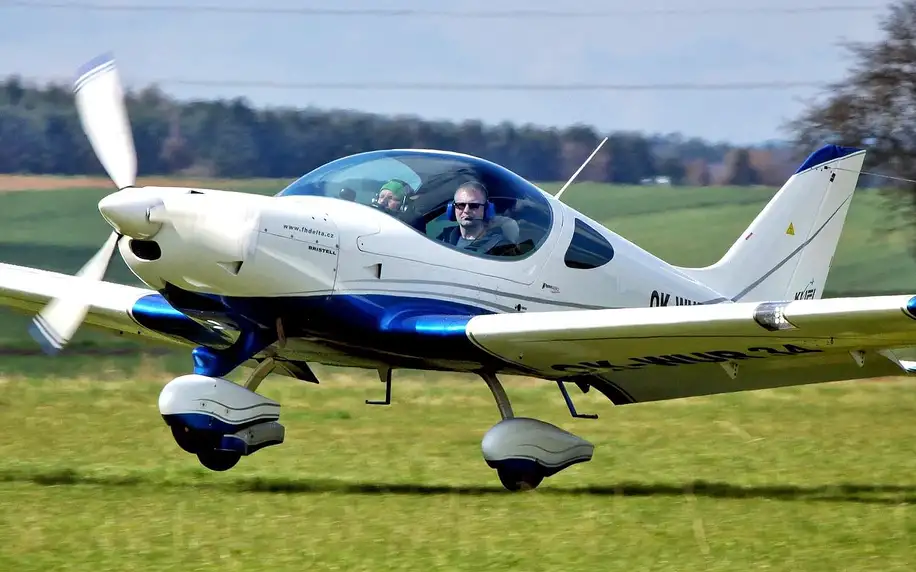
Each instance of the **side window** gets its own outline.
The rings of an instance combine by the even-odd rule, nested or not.
[[[567,267],[578,269],[590,269],[599,267],[609,262],[614,257],[614,250],[611,244],[599,233],[584,222],[576,218],[574,233],[570,244],[565,254],[564,261]]]

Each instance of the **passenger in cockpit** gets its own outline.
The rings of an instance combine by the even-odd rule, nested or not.
[[[486,254],[508,254],[513,248],[517,239],[518,226],[515,221],[506,217],[496,217],[493,204],[489,201],[486,188],[478,182],[467,182],[458,187],[454,195],[453,202],[449,205],[448,219],[458,221],[458,226],[445,229],[437,238],[458,248],[472,250]]]
[[[391,213],[397,212],[401,207],[406,196],[411,190],[409,185],[404,181],[397,179],[391,179],[382,186],[377,194],[376,203],[380,208]]]

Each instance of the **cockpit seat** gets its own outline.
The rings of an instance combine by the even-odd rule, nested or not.
[[[507,240],[514,244],[518,243],[520,231],[518,223],[510,217],[499,215],[495,215],[492,220],[492,224],[501,228],[503,234]]]

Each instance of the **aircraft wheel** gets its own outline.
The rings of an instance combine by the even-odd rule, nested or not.
[[[200,437],[193,431],[184,425],[171,425],[170,428],[174,439],[181,449],[191,454],[196,454],[202,449]]]
[[[198,459],[203,466],[213,471],[225,471],[231,469],[237,464],[241,457],[239,453],[229,451],[213,450],[201,451],[197,453]]]
[[[523,491],[535,489],[542,481],[544,477],[536,470],[521,470],[509,468],[502,468],[497,470],[498,477],[505,488],[510,491]]]

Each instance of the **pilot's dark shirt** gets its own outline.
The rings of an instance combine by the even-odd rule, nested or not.
[[[482,235],[472,240],[465,239],[461,236],[460,227],[456,226],[448,228],[442,231],[438,237],[442,241],[462,249],[483,253],[487,253],[496,246],[511,244],[509,240],[504,235],[501,227],[493,225],[489,227]]]

